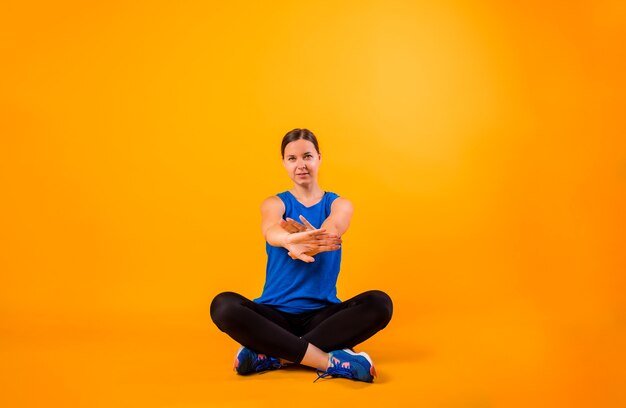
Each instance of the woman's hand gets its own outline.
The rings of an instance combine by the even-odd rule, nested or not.
[[[293,259],[299,259],[309,263],[314,261],[313,255],[323,252],[332,251],[340,249],[341,238],[334,234],[329,234],[325,232],[323,234],[315,235],[318,238],[314,240],[309,240],[305,245],[295,245],[291,247],[284,246],[289,250],[288,255]],[[317,231],[323,231],[315,228],[304,216],[300,215],[300,219],[303,223],[303,225],[290,218],[281,221],[281,227],[291,234],[296,234],[304,232]]]
[[[300,232],[317,229],[307,221],[304,216],[300,215],[300,220],[304,223],[301,224],[294,220],[288,217],[284,220],[281,219],[280,226],[286,231],[290,233],[295,233]]]
[[[340,249],[341,240],[337,235],[328,233],[323,229],[314,229],[301,232],[293,233],[286,236],[283,245],[289,251],[289,255],[294,259],[299,259],[305,262],[314,262],[314,258],[311,256],[321,252]]]

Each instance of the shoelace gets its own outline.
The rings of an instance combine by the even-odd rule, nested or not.
[[[329,367],[326,371],[318,370],[316,371],[318,378],[313,382],[315,382],[321,378],[325,378],[329,376],[335,376],[348,378],[353,379],[352,371],[348,368],[344,368],[339,366]]]
[[[267,357],[269,358],[261,359],[257,359],[257,363],[255,369],[256,372],[267,370],[273,368],[280,368],[282,364],[273,362],[271,358]]]

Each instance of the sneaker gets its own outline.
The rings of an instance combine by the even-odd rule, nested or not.
[[[281,368],[282,366],[279,359],[267,356],[264,354],[259,354],[246,347],[242,346],[237,352],[234,362],[233,368],[238,374],[243,375]]]
[[[366,352],[356,353],[348,349],[344,349],[330,352],[329,362],[329,366],[325,371],[317,370],[318,378],[314,381],[330,376],[335,377],[339,377],[368,382],[372,382],[376,376],[376,372],[371,359]]]

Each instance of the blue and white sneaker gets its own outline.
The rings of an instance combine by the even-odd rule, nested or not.
[[[233,367],[236,372],[241,375],[245,375],[253,373],[257,373],[269,370],[273,370],[282,367],[279,359],[267,356],[264,354],[259,354],[243,346],[238,349],[235,359]]]
[[[348,349],[344,349],[330,352],[329,362],[329,366],[326,371],[317,370],[318,378],[314,381],[330,376],[335,377],[339,377],[368,382],[372,382],[376,376],[376,372],[372,360],[366,352],[356,353]]]

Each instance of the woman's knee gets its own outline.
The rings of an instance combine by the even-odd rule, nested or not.
[[[241,305],[241,295],[233,292],[222,292],[214,297],[211,303],[210,310],[211,319],[220,329],[224,326],[231,320],[238,305]]]
[[[366,293],[366,298],[370,308],[371,318],[376,321],[380,322],[381,326],[384,327],[388,324],[391,319],[393,312],[393,302],[389,295],[382,291],[378,290],[373,290]]]

